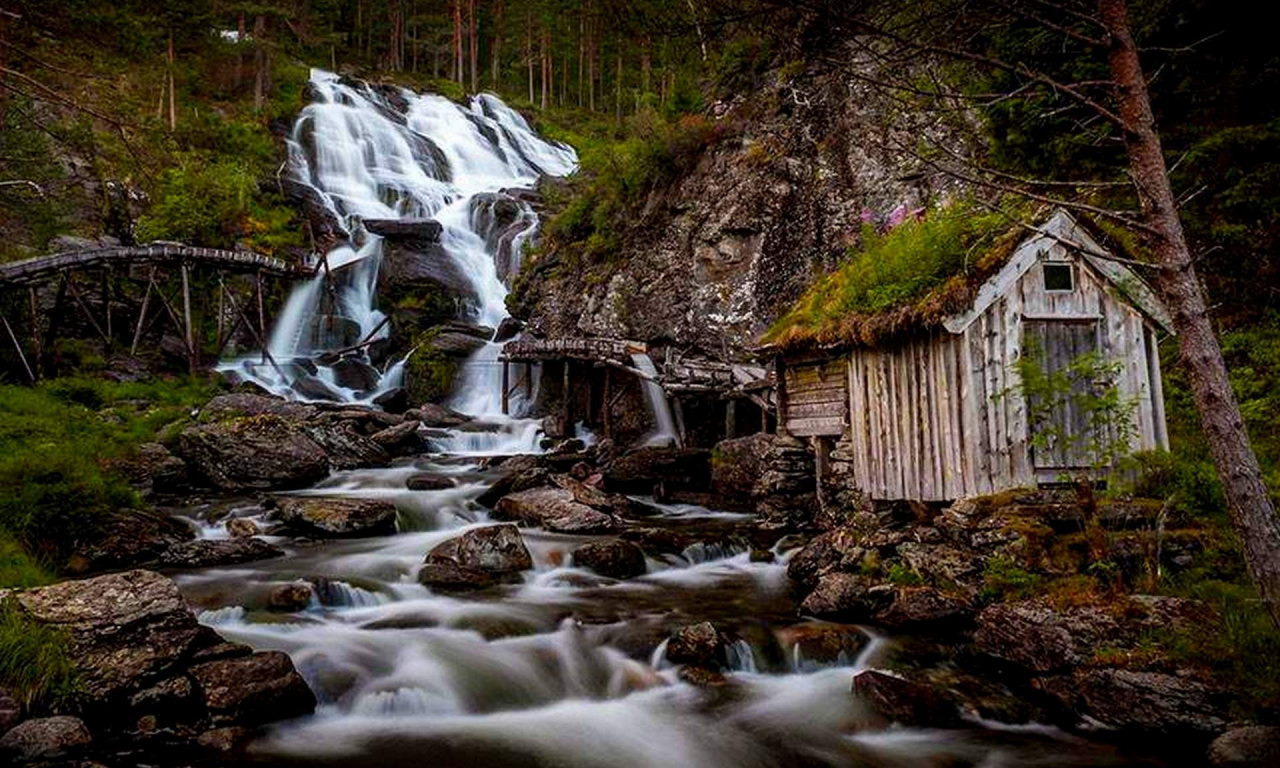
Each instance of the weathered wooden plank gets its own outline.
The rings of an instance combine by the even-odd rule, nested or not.
[[[839,436],[843,430],[843,418],[804,418],[802,419],[790,419],[787,423],[788,432],[797,437],[832,436]]]
[[[990,421],[990,402],[988,398],[988,391],[986,341],[986,319],[984,315],[970,327],[971,387],[970,393],[975,417],[975,470],[978,490],[979,494],[992,493]]]

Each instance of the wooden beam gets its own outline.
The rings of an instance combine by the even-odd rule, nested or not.
[[[55,332],[60,320],[67,290],[67,274],[63,271],[53,307],[50,316],[50,320],[44,336],[45,341],[42,345],[42,350],[47,350],[52,346]]]
[[[77,305],[83,312],[95,330],[108,346],[110,343],[109,339],[97,321],[93,316],[91,311],[83,299],[74,285],[74,281],[68,279],[68,287],[73,299]]]
[[[776,428],[776,433],[782,435],[787,434],[786,422],[787,418],[787,398],[785,372],[785,363],[781,355],[775,355],[773,363],[775,378],[775,396],[777,413]]]
[[[197,366],[197,355],[192,320],[190,291],[188,266],[184,263],[180,266],[182,283],[184,330],[188,355],[189,371],[194,373]]]
[[[130,350],[130,355],[135,357],[143,332],[145,319],[148,311],[151,293],[154,286],[155,270],[154,265],[151,269],[141,306],[137,323]]]
[[[40,331],[40,317],[37,293],[35,286],[30,286],[28,290],[31,321],[31,337],[33,348],[34,369],[37,379],[42,374],[43,360],[42,337]]]
[[[509,414],[509,363],[505,361],[502,364],[502,375],[501,412],[505,415]]]
[[[7,319],[1,311],[0,314],[0,320],[2,320],[6,331],[15,349],[31,383],[35,383],[36,377],[31,367],[28,362],[21,346]]]

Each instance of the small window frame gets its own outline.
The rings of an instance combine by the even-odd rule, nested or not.
[[[1076,289],[1076,279],[1074,265],[1070,262],[1042,262],[1042,285],[1046,293],[1073,293]],[[1062,284],[1060,278],[1064,273],[1066,277],[1066,287],[1060,287]],[[1056,274],[1055,281],[1051,283],[1051,271]]]

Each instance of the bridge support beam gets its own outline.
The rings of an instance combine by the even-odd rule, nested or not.
[[[194,373],[197,366],[197,353],[192,322],[189,276],[189,270],[185,262],[181,267],[181,275],[183,299],[184,325],[186,344],[188,355],[189,372]]]

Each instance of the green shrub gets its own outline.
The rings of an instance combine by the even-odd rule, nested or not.
[[[982,598],[995,601],[1027,598],[1033,595],[1041,585],[1041,577],[1020,567],[1009,558],[1001,557],[992,557],[987,562],[983,573],[984,584]]]
[[[53,581],[53,575],[32,557],[17,542],[0,533],[0,589],[13,588],[26,588],[44,585]]]
[[[0,600],[0,687],[9,690],[28,712],[38,712],[67,701],[75,696],[79,690],[78,674],[69,652],[69,640],[65,633],[34,621],[26,616],[12,600]]]
[[[890,566],[887,573],[886,578],[890,583],[902,586],[920,586],[925,584],[925,581],[920,574],[903,564],[895,563]]]
[[[139,220],[137,234],[139,241],[170,240],[206,246],[231,246],[245,222],[251,199],[257,190],[257,180],[249,164],[241,159],[228,156],[208,161],[196,155],[188,154],[180,157],[178,166],[168,169],[162,174],[150,208]]]

